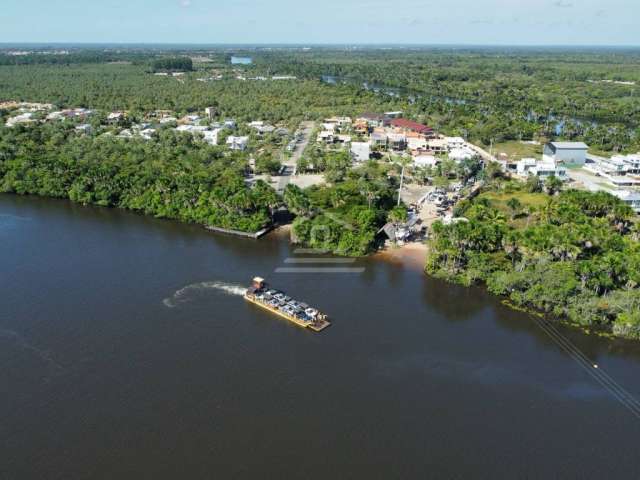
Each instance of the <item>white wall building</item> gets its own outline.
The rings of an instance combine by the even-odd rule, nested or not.
[[[448,155],[450,159],[459,162],[472,159],[476,157],[477,153],[473,150],[467,147],[463,147],[461,148],[456,148],[451,150]]]
[[[562,166],[558,165],[552,158],[543,155],[543,159],[540,162],[533,158],[524,158],[516,163],[516,173],[521,176],[525,177],[529,175],[534,175],[542,179],[553,176],[565,181],[567,178],[566,169]]]
[[[544,146],[544,155],[551,157],[554,161],[569,164],[584,165],[586,160],[586,155],[589,147],[583,142],[550,142]]]
[[[626,190],[618,190],[616,191],[610,192],[631,207],[636,213],[640,213],[640,193]]]
[[[350,151],[353,161],[358,162],[365,162],[369,160],[371,151],[370,148],[370,144],[367,142],[352,142],[351,144]]]
[[[245,136],[228,136],[226,142],[227,146],[232,150],[239,150],[241,151],[247,149],[249,137]]]
[[[461,137],[445,137],[446,144],[449,151],[456,149],[464,148],[466,145],[466,141]]]
[[[414,167],[434,167],[438,164],[440,160],[436,156],[432,155],[425,154],[421,154],[413,157]]]

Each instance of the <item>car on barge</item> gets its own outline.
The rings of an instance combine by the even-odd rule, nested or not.
[[[244,295],[245,299],[290,321],[298,325],[312,330],[318,332],[323,330],[332,324],[327,320],[327,316],[317,309],[311,307],[305,303],[295,300],[281,291],[270,288],[262,277],[255,277]]]

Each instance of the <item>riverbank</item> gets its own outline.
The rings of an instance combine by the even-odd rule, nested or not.
[[[428,247],[425,243],[414,242],[399,246],[392,247],[379,251],[372,255],[373,258],[405,267],[422,271],[424,270],[426,258],[428,251]]]

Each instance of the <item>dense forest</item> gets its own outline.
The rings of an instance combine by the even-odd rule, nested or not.
[[[525,49],[401,49],[321,49],[302,52],[265,52],[254,56],[256,67],[268,72],[285,72],[305,78],[328,78],[331,82],[362,85],[394,99],[407,114],[446,133],[464,136],[487,145],[512,140],[529,140],[540,136],[551,139],[583,140],[600,152],[640,150],[640,52],[636,49],[595,50]]]
[[[55,102],[62,106],[73,104],[109,109],[137,109],[172,108],[182,111],[218,103],[231,115],[246,117],[252,112],[271,120],[314,118],[334,114],[356,115],[364,109],[376,111],[403,110],[408,117],[430,124],[446,134],[463,136],[486,145],[515,140],[546,139],[584,140],[597,152],[640,151],[640,51],[632,49],[597,50],[471,49],[431,49],[425,48],[365,49],[316,48],[307,50],[291,48],[258,48],[234,53],[251,56],[252,65],[230,66],[228,49],[203,49],[163,51],[133,49],[73,50],[64,55],[38,54],[15,56],[0,53],[0,99],[24,99]],[[190,59],[199,74],[215,71],[224,75],[224,81],[206,83],[196,82],[197,73],[188,77],[185,84],[173,80],[148,78],[145,67],[177,58]],[[248,77],[278,74],[294,74],[304,81],[280,83],[234,80],[238,71]],[[322,77],[331,81],[331,85],[321,84]]]
[[[152,70],[155,72],[184,72],[193,70],[193,62],[191,58],[187,57],[166,57],[157,59],[152,62]]]
[[[253,232],[268,224],[271,219],[271,210],[280,203],[274,190],[264,182],[258,182],[254,188],[248,188],[243,178],[247,159],[241,155],[225,153],[222,148],[209,146],[203,142],[195,142],[191,136],[178,134],[168,129],[161,132],[158,140],[124,139],[101,136],[77,136],[72,124],[60,123],[32,127],[0,128],[0,191],[21,194],[30,194],[69,199],[76,202],[129,209],[158,217]]]
[[[59,107],[82,107],[106,110],[128,110],[134,114],[163,109],[175,110],[179,114],[195,111],[201,111],[210,106],[216,107],[222,117],[230,117],[240,121],[263,120],[273,122],[283,122],[294,127],[303,119],[319,119],[337,114],[354,115],[366,110],[385,110],[395,106],[390,100],[348,85],[333,88],[315,80],[295,81],[239,81],[229,75],[222,80],[207,82],[196,81],[206,72],[198,72],[189,74],[179,81],[173,78],[158,77],[148,73],[148,65],[111,64],[101,64],[61,66],[37,65],[0,67],[0,100],[16,100],[53,103]]]
[[[378,231],[394,214],[395,200],[398,185],[396,177],[388,175],[389,165],[372,162],[352,170],[347,162],[330,165],[327,173],[332,182],[328,185],[316,186],[303,190],[293,185],[288,185],[283,195],[284,201],[290,211],[297,216],[293,224],[293,237],[295,241],[319,250],[345,255],[364,255],[373,251],[381,238],[376,236]]]
[[[467,285],[480,282],[485,284],[492,293],[505,296],[512,305],[555,315],[582,326],[608,331],[620,336],[640,339],[640,247],[638,225],[633,223],[634,213],[623,203],[608,193],[593,193],[571,190],[558,193],[550,180],[547,193],[540,192],[540,186],[534,180],[525,184],[512,181],[494,180],[477,198],[461,203],[455,213],[462,218],[448,225],[438,222],[433,225],[426,271],[430,274]]]

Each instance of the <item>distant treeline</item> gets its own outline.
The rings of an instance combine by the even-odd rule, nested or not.
[[[168,57],[164,58],[157,59],[152,62],[152,68],[154,72],[181,71],[193,71],[193,63],[190,57]]]
[[[0,52],[0,66],[15,65],[64,65],[87,64],[118,62],[128,62],[140,64],[148,61],[149,54],[133,52],[111,52],[91,50],[65,53],[44,52],[36,53],[36,52],[23,55],[10,55],[6,53]]]

